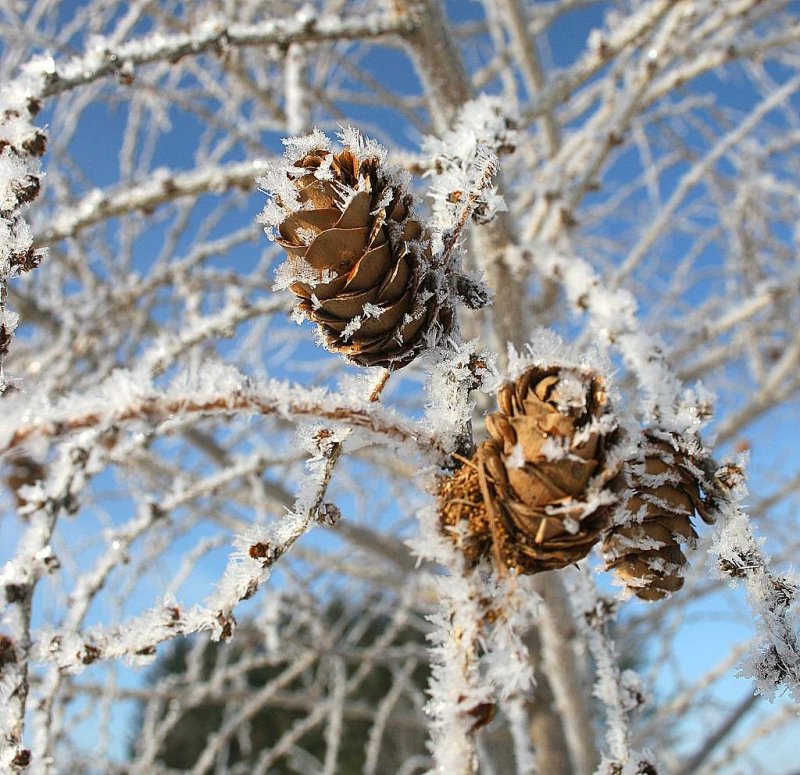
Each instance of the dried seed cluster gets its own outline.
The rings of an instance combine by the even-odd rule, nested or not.
[[[41,185],[38,158],[44,154],[46,149],[46,135],[31,124],[31,120],[39,110],[39,101],[32,99],[26,100],[6,109],[0,115],[0,159],[3,169],[3,174],[0,180],[0,228],[5,246],[0,256],[0,363],[8,353],[16,323],[15,318],[7,313],[5,308],[6,284],[8,277],[34,269],[41,261],[43,253],[34,247],[31,232],[23,216],[24,209],[39,196]],[[0,378],[0,395],[7,385],[7,380]]]
[[[620,454],[622,433],[608,400],[602,376],[587,367],[535,365],[501,387],[497,395],[498,410],[485,418],[489,439],[451,475],[440,480],[438,494],[441,527],[473,565],[491,554],[499,568],[530,574],[561,568],[582,559],[602,537],[607,564],[638,597],[657,600],[680,588],[686,559],[680,546],[697,538],[691,520],[696,511],[709,522],[701,471],[687,445],[673,433],[645,432],[638,457],[625,462]],[[344,149],[334,153],[321,133],[288,142],[287,163],[262,183],[272,191],[273,202],[265,208],[264,220],[276,229],[275,239],[289,255],[281,276],[298,300],[297,311],[317,325],[324,345],[359,365],[399,369],[450,331],[453,316],[446,285],[458,286],[432,258],[430,233],[413,214],[413,200],[402,177],[384,163],[384,151],[352,131],[343,135]],[[621,503],[616,523],[612,524],[613,511]]]
[[[33,485],[42,480],[46,474],[44,466],[35,459],[26,454],[21,454],[11,458],[6,462],[4,480],[6,486],[14,495],[17,508],[24,507],[27,503],[21,492],[22,488],[27,485]]]

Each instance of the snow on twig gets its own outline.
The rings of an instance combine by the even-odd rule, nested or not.
[[[503,704],[503,710],[509,721],[509,726],[513,741],[517,775],[537,775],[538,771],[535,754],[531,746],[531,740],[530,721],[523,695],[515,695],[508,698]]]
[[[632,670],[621,671],[615,645],[608,632],[608,623],[613,618],[616,607],[614,602],[599,595],[586,564],[582,563],[577,572],[570,574],[568,581],[575,604],[577,622],[595,661],[597,677],[594,694],[604,704],[606,711],[605,733],[608,750],[596,771],[597,775],[656,775],[658,771],[650,753],[631,750],[629,714],[646,704],[648,699],[639,676]]]
[[[526,693],[533,683],[533,673],[523,636],[531,626],[537,613],[539,598],[528,577],[508,574],[501,578],[488,566],[468,567],[464,556],[442,532],[436,505],[430,504],[419,513],[419,535],[408,543],[420,559],[432,560],[446,569],[446,573],[437,579],[439,591],[439,611],[429,619],[436,627],[430,637],[432,670],[427,711],[431,719],[431,746],[435,773],[473,773],[477,764],[474,734],[492,719],[497,704]],[[445,434],[463,448],[471,439],[471,417],[474,403],[469,390],[488,384],[491,374],[485,361],[476,370],[475,343],[465,343],[432,367],[429,379],[429,415],[441,434]]]
[[[769,568],[770,558],[761,549],[761,541],[755,537],[751,521],[742,506],[747,493],[742,466],[727,462],[717,470],[713,484],[712,501],[719,525],[708,550],[718,575],[728,578],[733,586],[743,582],[749,604],[756,618],[757,636],[755,644],[740,666],[740,674],[753,679],[755,691],[772,700],[780,690],[787,691],[795,703],[800,702],[800,623],[796,616],[800,578],[795,572],[778,577]]]
[[[116,46],[97,40],[91,50],[62,64],[48,57],[43,60],[47,65],[47,77],[40,96],[49,97],[108,76],[124,72],[132,75],[132,68],[160,61],[175,62],[186,56],[196,56],[206,52],[221,53],[228,47],[255,46],[288,46],[294,43],[343,39],[378,38],[382,36],[403,34],[412,29],[412,20],[402,17],[389,17],[380,13],[347,18],[332,16],[314,17],[301,10],[295,16],[279,20],[268,20],[248,24],[229,22],[223,18],[206,20],[189,33],[164,34],[158,33]]]
[[[64,211],[49,219],[47,225],[33,240],[36,247],[51,245],[63,239],[75,236],[84,229],[104,220],[138,211],[146,211],[157,205],[183,197],[197,195],[209,192],[222,193],[236,187],[252,188],[255,180],[269,164],[268,159],[255,159],[216,166],[207,166],[198,170],[176,173],[163,169],[149,173],[147,179],[134,186],[129,186],[111,191],[96,189]]]
[[[74,512],[77,507],[79,492],[88,485],[90,477],[102,469],[102,455],[92,454],[90,450],[96,450],[96,431],[87,429],[63,445],[46,481],[31,488],[27,510],[28,526],[19,542],[13,559],[7,560],[0,573],[0,619],[8,628],[10,636],[5,636],[19,657],[12,660],[0,659],[0,766],[7,767],[25,755],[21,745],[29,691],[29,669],[31,653],[35,650],[31,629],[33,614],[33,597],[37,584],[42,577],[58,569],[60,564],[50,545],[60,511]]]
[[[428,432],[423,425],[406,420],[378,404],[364,400],[347,400],[324,389],[308,389],[275,380],[264,382],[251,380],[232,367],[206,365],[202,369],[183,372],[164,390],[156,388],[147,374],[119,370],[89,395],[68,398],[52,406],[43,401],[36,407],[36,401],[26,397],[27,413],[13,411],[14,404],[23,400],[15,396],[5,401],[10,411],[0,423],[0,455],[30,440],[44,437],[57,438],[83,429],[141,422],[154,426],[185,416],[222,414],[239,415],[251,413],[280,417],[293,421],[304,418],[338,423],[364,432],[369,439],[409,446],[419,452],[444,458],[449,451],[435,434]]]
[[[474,734],[493,718],[497,704],[529,691],[533,683],[533,673],[527,649],[522,637],[534,621],[539,599],[531,585],[530,577],[507,575],[500,579],[489,567],[467,568],[464,557],[439,530],[437,509],[430,507],[419,514],[422,536],[410,544],[422,557],[433,559],[448,568],[448,573],[437,579],[440,602],[440,610],[429,618],[436,628],[430,636],[432,673],[428,690],[430,695],[426,710],[431,719],[431,748],[434,760],[433,772],[443,775],[473,773],[477,767]]]
[[[434,177],[429,193],[433,199],[434,249],[448,257],[471,217],[482,223],[487,223],[499,212],[507,210],[506,204],[490,182],[498,169],[498,155],[512,151],[516,141],[515,116],[500,99],[484,95],[469,102],[460,109],[452,129],[440,137],[427,137],[422,148],[430,159],[429,175]]]
[[[113,628],[93,628],[84,634],[68,624],[56,633],[39,632],[28,641],[34,661],[57,663],[61,671],[78,672],[94,662],[119,658],[125,656],[134,661],[148,660],[155,652],[155,646],[162,641],[202,631],[210,631],[215,640],[232,638],[235,626],[233,611],[237,604],[251,597],[270,575],[273,566],[315,523],[334,524],[339,515],[337,509],[324,501],[335,465],[342,452],[342,443],[350,431],[346,429],[339,431],[322,430],[308,437],[313,449],[308,464],[310,473],[297,497],[293,511],[269,525],[253,525],[235,540],[235,549],[215,591],[208,596],[203,605],[185,609],[168,601]],[[124,538],[128,542],[142,530],[133,525]],[[102,563],[98,570],[102,577],[108,574],[108,563]],[[72,621],[75,626],[82,617],[73,610]],[[157,517],[152,513],[141,515],[145,522]],[[84,595],[91,597],[91,589],[87,588]]]
[[[637,304],[632,294],[626,290],[609,288],[588,263],[576,256],[561,255],[548,246],[542,245],[532,251],[537,254],[535,261],[545,275],[562,283],[569,301],[577,311],[587,313],[590,327],[599,346],[613,346],[620,351],[625,361],[637,380],[641,389],[640,406],[641,419],[647,424],[654,423],[679,434],[699,430],[711,415],[711,397],[701,386],[691,389],[684,388],[666,360],[663,349],[655,336],[650,335],[637,317]]]

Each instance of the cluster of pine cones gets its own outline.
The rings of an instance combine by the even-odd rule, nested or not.
[[[602,378],[589,368],[532,366],[513,381],[503,385],[496,396],[499,410],[485,417],[490,438],[451,475],[439,480],[440,524],[472,564],[492,555],[498,568],[529,574],[561,568],[580,560],[602,539],[606,563],[632,592],[643,600],[658,600],[682,587],[686,558],[680,545],[696,540],[692,519],[696,511],[709,522],[703,473],[686,440],[674,434],[650,430],[644,433],[634,458],[626,460],[621,455],[623,436],[607,399]]]
[[[608,565],[639,598],[656,601],[681,587],[686,559],[680,546],[697,538],[691,521],[696,511],[708,521],[702,474],[688,439],[653,429],[644,433],[636,457],[625,461],[621,453],[623,436],[607,397],[601,376],[587,368],[534,366],[501,388],[497,396],[498,410],[485,418],[489,437],[452,475],[441,478],[438,495],[441,528],[455,541],[471,564],[491,556],[499,569],[529,574],[561,568],[582,559],[601,540]],[[431,256],[431,235],[413,215],[413,201],[397,174],[386,170],[379,155],[354,145],[336,153],[321,145],[296,155],[281,173],[290,184],[273,193],[272,223],[276,240],[289,254],[285,273],[301,314],[317,325],[324,346],[358,365],[400,369],[450,331],[453,317],[444,273]]]

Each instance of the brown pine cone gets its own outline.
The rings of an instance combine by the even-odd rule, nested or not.
[[[486,422],[491,438],[480,445],[466,473],[467,463],[454,475],[452,484],[440,487],[440,509],[443,528],[452,534],[456,525],[465,524],[462,548],[473,562],[492,549],[499,567],[508,567],[529,574],[563,567],[584,558],[608,526],[610,510],[615,500],[609,485],[621,466],[612,451],[620,435],[606,396],[602,378],[591,370],[563,367],[545,368],[531,367],[512,383],[504,385],[497,395],[500,411],[487,415]],[[479,508],[472,493],[476,477],[480,485],[482,504]],[[469,483],[472,489],[458,486],[460,482]]]
[[[698,537],[691,520],[696,511],[707,522],[712,522],[703,488],[703,472],[680,438],[674,434],[649,431],[644,434],[638,457],[626,464],[625,476],[628,488],[621,512],[624,522],[611,528],[604,541],[603,549],[608,569],[613,569],[626,586],[639,598],[650,601],[663,599],[683,586],[683,570],[687,561],[680,544],[693,545]]]
[[[426,346],[430,336],[434,338],[450,328],[451,310],[442,306],[435,273],[431,270],[430,237],[421,224],[410,215],[412,197],[385,171],[380,156],[363,143],[335,154],[322,147],[307,152],[286,171],[296,190],[297,202],[287,202],[277,193],[274,201],[286,214],[278,226],[278,242],[288,253],[289,286],[299,300],[298,308],[302,315],[318,324],[324,345],[359,365],[397,369],[409,363]]]

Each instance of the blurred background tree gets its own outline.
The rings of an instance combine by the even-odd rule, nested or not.
[[[276,642],[270,647],[259,627],[239,626],[234,644],[223,646],[196,639],[178,640],[151,669],[136,725],[130,757],[137,757],[137,741],[149,739],[143,727],[159,728],[169,715],[169,730],[161,738],[156,762],[172,769],[191,771],[202,757],[208,739],[230,724],[255,696],[262,695],[262,701],[249,711],[248,725],[237,723],[223,760],[216,759],[202,771],[251,771],[265,755],[273,755],[269,771],[288,773],[321,769],[327,746],[325,726],[306,721],[330,689],[330,660],[344,695],[337,766],[341,772],[400,772],[408,759],[427,762],[425,715],[421,712],[428,677],[424,619],[394,627],[386,601],[370,597],[350,605],[346,600],[333,598],[322,613],[312,612],[304,624],[285,616],[275,625]],[[293,664],[297,653],[324,646],[327,652],[301,672]],[[194,682],[205,684],[213,676],[218,689],[214,694],[194,692]],[[151,693],[157,696],[166,683],[172,686],[169,701],[147,697]],[[284,756],[273,753],[278,742],[293,738],[290,746],[283,742]],[[375,651],[376,641],[389,632],[395,636]],[[175,693],[190,700],[178,700],[178,710],[171,703]],[[378,727],[373,724],[378,707],[383,718]]]

